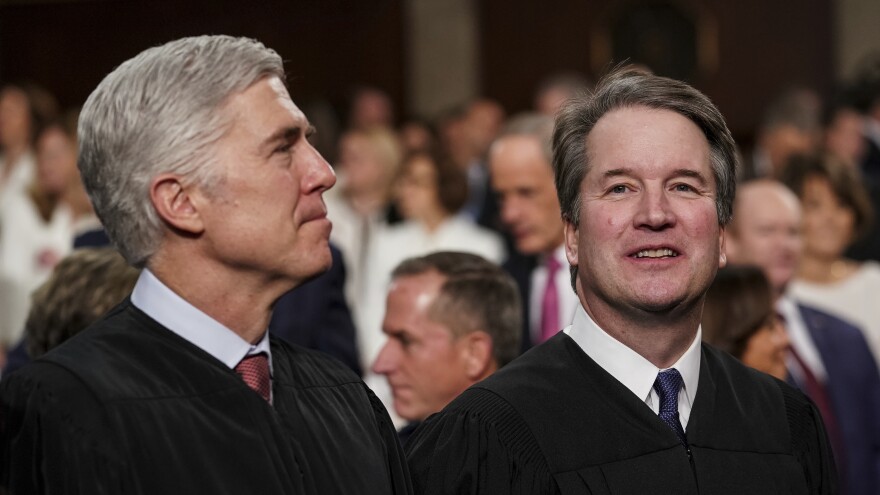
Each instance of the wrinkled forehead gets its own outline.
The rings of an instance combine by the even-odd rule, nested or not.
[[[609,169],[619,169],[642,173],[665,173],[667,168],[705,175],[705,179],[715,186],[710,143],[702,129],[693,120],[674,110],[635,105],[610,110],[600,117],[584,138],[584,148],[587,167],[585,175],[598,173],[603,174]]]

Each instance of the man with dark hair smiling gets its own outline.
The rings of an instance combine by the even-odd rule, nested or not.
[[[425,422],[407,446],[416,493],[545,494],[565,493],[668,494],[721,494],[836,493],[836,475],[819,412],[801,393],[781,381],[747,368],[727,354],[701,344],[700,321],[705,294],[719,266],[725,265],[724,230],[731,217],[737,161],[734,142],[719,111],[704,95],[684,83],[625,68],[604,77],[592,95],[568,104],[560,113],[554,133],[554,170],[564,225],[566,253],[580,304],[572,325],[461,395],[440,413]]]

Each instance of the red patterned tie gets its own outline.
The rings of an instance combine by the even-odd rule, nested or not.
[[[257,353],[259,354],[248,355],[236,365],[235,370],[242,378],[247,385],[261,396],[264,400],[269,401],[271,385],[268,361],[268,357],[266,353]]]
[[[542,299],[540,324],[541,332],[541,342],[545,341],[554,335],[560,330],[559,315],[559,299],[558,290],[556,284],[556,272],[560,270],[561,265],[555,257],[551,255],[546,259],[547,281]]]

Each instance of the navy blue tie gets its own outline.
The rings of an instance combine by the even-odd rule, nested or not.
[[[660,405],[658,415],[676,434],[683,445],[687,446],[685,434],[679,419],[678,404],[678,395],[682,385],[683,380],[680,374],[676,369],[672,368],[658,374],[653,386],[659,397]]]

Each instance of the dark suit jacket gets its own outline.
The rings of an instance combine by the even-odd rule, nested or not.
[[[270,332],[290,342],[308,348],[324,352],[337,358],[358,374],[362,374],[359,364],[354,323],[344,295],[344,287],[346,274],[341,252],[336,247],[331,245],[333,262],[329,271],[287,293],[279,299],[275,306],[269,328]]]
[[[515,280],[519,289],[522,302],[523,322],[522,339],[521,337],[522,352],[526,351],[535,345],[532,341],[530,329],[530,308],[531,286],[531,276],[532,272],[537,266],[538,262],[536,256],[526,256],[510,250],[511,255],[502,266]]]
[[[826,387],[842,438],[845,450],[841,475],[842,494],[880,494],[880,372],[861,331],[856,327],[840,319],[811,307],[799,305],[804,321],[825,365],[828,377]]]

